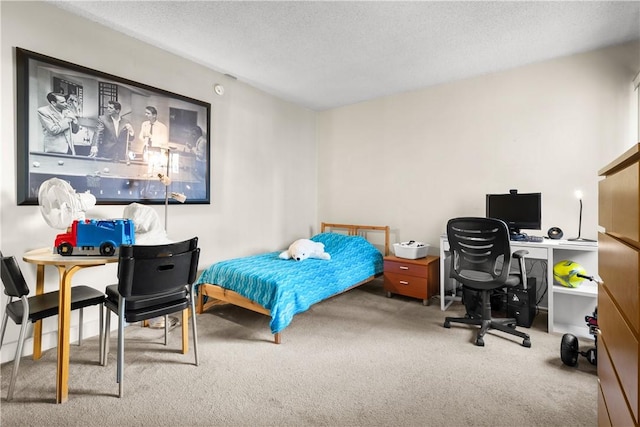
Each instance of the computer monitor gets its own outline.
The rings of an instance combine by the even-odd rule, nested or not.
[[[507,224],[512,235],[520,234],[520,229],[541,230],[541,193],[518,193],[514,189],[508,194],[486,194],[486,217],[501,219]]]

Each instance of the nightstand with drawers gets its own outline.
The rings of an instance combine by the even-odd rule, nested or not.
[[[388,298],[393,294],[397,294],[415,298],[422,299],[424,305],[429,305],[431,297],[437,293],[439,284],[439,256],[429,256],[418,259],[407,259],[394,256],[386,256],[384,259],[384,288]]]

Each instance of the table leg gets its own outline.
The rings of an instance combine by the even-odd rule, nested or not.
[[[42,346],[42,321],[40,320],[34,323],[33,338],[33,360],[37,360],[41,358],[42,352],[41,350]],[[42,264],[37,264],[36,291],[36,295],[44,294],[44,280],[45,276],[44,271],[45,266]]]
[[[188,335],[189,309],[185,309],[182,313],[182,353],[184,354],[188,353]]]
[[[56,399],[57,403],[65,403],[68,399],[69,358],[70,348],[70,330],[71,308],[71,280],[74,273],[82,267],[76,266],[68,268],[63,266],[57,266],[60,276],[59,302],[58,329],[57,364],[56,388],[57,392]]]

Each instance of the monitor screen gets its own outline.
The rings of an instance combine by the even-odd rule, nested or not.
[[[500,219],[507,223],[511,234],[519,234],[521,229],[541,230],[541,193],[521,193],[513,192],[509,194],[486,194],[486,217]]]

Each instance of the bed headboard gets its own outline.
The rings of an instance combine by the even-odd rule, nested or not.
[[[378,232],[376,233],[384,232],[384,250],[383,255],[385,256],[389,255],[389,237],[390,231],[389,226],[375,226],[361,225],[343,224],[327,223],[321,222],[321,232],[329,232],[346,231],[346,235],[358,235],[368,240],[367,235],[368,232]]]

